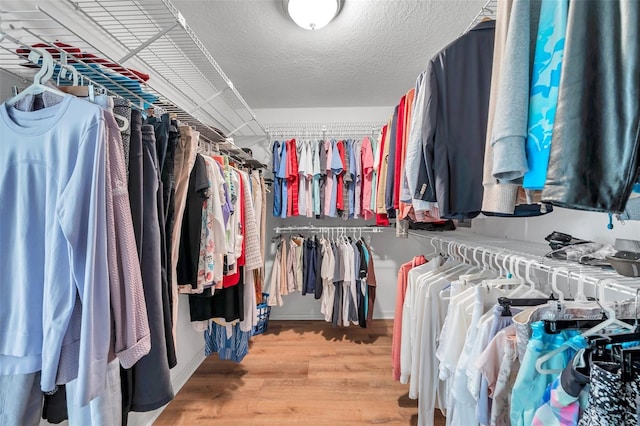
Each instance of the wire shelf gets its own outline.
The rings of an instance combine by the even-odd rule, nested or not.
[[[273,231],[277,234],[299,233],[326,234],[332,233],[341,234],[364,233],[382,233],[385,228],[373,227],[327,227],[305,226],[291,226],[287,227],[275,227]]]
[[[464,33],[468,32],[472,28],[485,19],[496,19],[498,3],[498,0],[488,0],[484,5],[479,13],[475,16],[473,20],[465,30]]]
[[[384,124],[380,122],[317,122],[313,123],[266,123],[267,134],[272,138],[288,138],[292,137],[303,138],[307,137],[322,138],[326,137],[345,138],[353,137],[352,138],[369,136],[375,138]]]
[[[252,136],[262,136],[266,134],[265,129],[257,120],[253,111],[172,3],[168,0],[135,0],[131,1],[115,0],[64,0],[55,4],[59,7],[66,6],[68,15],[74,14],[76,19],[62,19],[55,9],[48,10],[49,4],[29,10],[0,10],[1,30],[28,46],[37,43],[45,43],[50,45],[54,42],[66,43],[83,52],[88,52],[122,66],[139,69],[152,76],[143,88],[145,92],[154,93],[159,99],[153,105],[175,114],[178,118],[195,126],[202,135],[215,142],[223,140],[225,135]],[[15,44],[5,39],[0,44],[0,67],[15,75],[28,79],[32,74],[31,70],[22,66],[24,59],[15,54]]]
[[[614,271],[606,270],[592,266],[544,257],[549,250],[548,246],[529,242],[486,237],[471,233],[458,231],[444,235],[409,231],[410,235],[422,238],[428,238],[433,248],[442,252],[449,253],[464,261],[472,261],[480,265],[485,264],[485,254],[489,254],[489,264],[492,269],[517,270],[531,268],[549,276],[554,274],[567,280],[576,281],[580,280],[596,289],[603,287],[616,293],[628,296],[635,296],[640,289],[640,279],[621,276]]]

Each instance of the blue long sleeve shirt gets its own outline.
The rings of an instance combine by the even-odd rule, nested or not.
[[[63,346],[78,346],[78,404],[85,405],[104,390],[110,339],[110,311],[107,254],[105,182],[105,125],[100,107],[67,95],[62,102],[52,107],[32,112],[22,112],[3,103],[0,107],[0,248],[0,374],[27,374],[41,370],[41,389],[45,392],[54,391],[56,384],[56,375]],[[79,341],[63,341],[77,299],[81,304],[81,331]]]

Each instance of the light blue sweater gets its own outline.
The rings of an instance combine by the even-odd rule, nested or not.
[[[108,271],[106,251],[105,160],[104,120],[100,107],[67,95],[60,104],[34,112],[21,112],[3,103],[0,107],[0,246],[0,374],[25,374],[42,370],[41,387],[46,393],[55,389],[57,371],[63,344],[79,348],[78,370],[79,404],[84,405],[103,391],[110,339],[110,325]],[[74,342],[63,341],[76,300],[77,294],[82,304],[80,341]]]
[[[544,188],[552,140],[552,134],[558,99],[562,62],[564,50],[568,8],[568,0],[543,0],[541,10],[531,82],[531,91],[529,108],[528,137],[525,144],[529,171],[524,176],[524,181],[523,185],[525,189],[540,190]]]

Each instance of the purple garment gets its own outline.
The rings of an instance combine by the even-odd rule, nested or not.
[[[226,229],[230,217],[233,212],[233,205],[231,201],[230,191],[229,190],[225,180],[225,182],[223,185],[225,196],[225,201],[222,206],[223,220]],[[220,172],[224,180],[224,170],[221,165],[217,163],[220,170]]]

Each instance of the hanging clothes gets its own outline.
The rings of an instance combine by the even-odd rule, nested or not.
[[[282,306],[284,302],[283,296],[298,291],[303,295],[311,295],[320,302],[321,312],[327,322],[332,322],[336,325],[347,326],[351,324],[370,328],[373,316],[375,297],[375,278],[373,253],[370,247],[363,240],[344,237],[333,239],[314,236],[305,237],[294,235],[287,237],[281,236],[277,238],[275,259],[271,272],[269,284],[266,291],[269,295],[268,304],[272,306]]]

